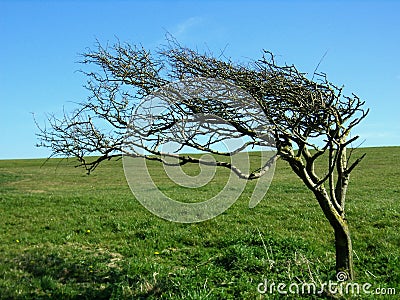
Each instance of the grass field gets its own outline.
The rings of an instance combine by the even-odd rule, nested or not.
[[[88,177],[81,168],[74,168],[75,161],[52,159],[42,167],[43,160],[0,160],[0,299],[270,299],[280,299],[279,293],[261,294],[256,289],[266,278],[269,283],[320,283],[335,279],[333,233],[315,199],[283,161],[278,162],[273,181],[265,199],[253,209],[248,209],[248,200],[253,183],[249,183],[241,197],[231,208],[216,218],[197,224],[181,224],[169,222],[152,215],[135,200],[125,180],[121,161],[106,162]],[[358,149],[359,153],[367,153],[366,158],[352,174],[347,201],[347,215],[353,239],[356,280],[359,284],[370,283],[372,292],[377,288],[395,288],[398,295],[345,295],[351,299],[400,299],[400,147]],[[160,188],[173,196],[193,193],[191,189],[178,188],[160,175]],[[226,174],[222,171],[221,175],[200,191],[207,197],[224,185]],[[288,295],[284,298],[305,299],[328,297],[320,295]],[[151,168],[162,175],[161,166],[153,164]],[[196,172],[196,166],[192,166],[187,172]]]

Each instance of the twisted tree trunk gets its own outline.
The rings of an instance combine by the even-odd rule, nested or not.
[[[335,236],[336,258],[336,272],[346,272],[350,280],[354,279],[352,243],[349,230],[348,225],[345,220],[339,227],[334,229],[335,231]]]
[[[352,244],[350,233],[347,221],[344,217],[344,211],[340,214],[335,207],[332,202],[332,201],[326,192],[325,188],[321,187],[322,188],[317,189],[314,193],[325,216],[334,230],[335,238],[336,260],[336,272],[345,272],[347,275],[347,279],[351,280],[354,279]]]
[[[346,150],[345,146],[335,150],[332,142],[330,145],[328,162],[330,167],[328,173],[323,178],[319,178],[316,174],[314,169],[316,159],[322,155],[325,151],[317,152],[313,155],[304,147],[300,150],[296,154],[291,146],[279,148],[281,157],[288,162],[292,169],[313,193],[319,204],[326,218],[334,230],[335,238],[336,260],[336,272],[346,272],[346,279],[353,280],[354,278],[352,250],[352,243],[349,229],[347,221],[345,217],[345,200],[349,178],[349,173],[359,162],[362,158],[356,160],[348,169]],[[334,178],[334,171],[336,165],[336,185]],[[344,140],[340,141],[345,145]],[[327,183],[326,188],[324,183]]]

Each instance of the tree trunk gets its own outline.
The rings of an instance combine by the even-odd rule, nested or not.
[[[344,208],[346,192],[349,176],[343,173],[344,165],[341,165],[340,171],[342,174],[340,178],[341,181],[335,192],[333,184],[330,184],[330,193],[328,193],[323,185],[316,185],[317,178],[312,169],[313,162],[308,161],[308,168],[298,159],[294,158],[292,159],[287,159],[293,171],[302,179],[305,184],[314,194],[326,218],[334,230],[335,236],[336,262],[336,273],[345,272],[346,276],[341,275],[340,279],[350,280],[354,280],[352,248],[352,244],[348,225],[345,217]],[[337,203],[335,198],[336,194],[339,198],[340,203]],[[290,153],[291,157],[294,157],[294,152]],[[341,162],[342,164],[345,158],[341,157]]]
[[[347,279],[351,280],[354,279],[353,262],[353,256],[352,243],[348,226],[347,222],[343,221],[338,227],[334,228],[335,234],[336,261],[336,273],[342,272],[346,272],[347,276]]]
[[[336,262],[336,273],[343,272],[347,274],[346,279],[350,280],[354,279],[353,265],[352,244],[349,228],[346,220],[344,217],[344,212],[341,216],[339,213],[334,207],[330,198],[326,191],[323,187],[319,187],[321,188],[313,191],[323,211],[325,216],[331,225],[334,230],[335,236]]]

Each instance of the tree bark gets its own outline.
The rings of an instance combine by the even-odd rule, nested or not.
[[[352,244],[348,224],[346,220],[334,207],[332,201],[324,188],[320,186],[320,188],[314,191],[314,193],[323,211],[325,216],[331,225],[334,230],[335,238],[336,260],[336,272],[346,272],[348,281],[354,279],[353,263]]]
[[[333,199],[335,192],[331,183],[330,188],[330,195],[323,185],[316,185],[313,179],[316,178],[315,174],[310,174],[301,160],[294,158],[293,150],[288,156],[284,157],[289,163],[292,169],[302,180],[309,189],[312,190],[326,218],[334,230],[335,236],[336,262],[336,273],[344,272],[348,275],[346,277],[349,281],[354,279],[352,251],[352,244],[349,230],[347,222],[345,218],[344,210],[344,206],[339,206],[335,199]],[[339,193],[340,199],[340,203],[344,205],[346,193],[348,176],[342,176],[341,189]]]
[[[347,222],[344,219],[338,227],[334,228],[335,234],[336,261],[336,272],[346,272],[349,280],[354,279],[353,260],[353,256],[352,243],[348,226]]]

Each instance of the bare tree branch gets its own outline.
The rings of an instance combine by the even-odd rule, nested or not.
[[[151,53],[140,45],[122,44],[118,41],[115,45],[103,47],[98,41],[94,50],[89,49],[82,56],[81,64],[94,69],[82,71],[88,78],[86,86],[91,96],[71,114],[66,113],[60,118],[53,115],[48,116],[48,126],[38,129],[39,146],[50,148],[55,155],[76,157],[89,173],[105,160],[125,155],[159,161],[164,164],[170,164],[165,157],[175,157],[180,165],[189,163],[208,164],[227,168],[243,179],[250,180],[258,178],[264,174],[278,158],[287,161],[294,172],[314,194],[328,220],[335,230],[338,270],[342,267],[352,273],[351,260],[351,242],[345,217],[345,200],[350,174],[366,155],[361,156],[349,164],[346,148],[359,137],[349,138],[352,129],[366,117],[370,110],[364,108],[365,103],[355,94],[343,95],[343,86],[339,87],[329,81],[325,73],[313,73],[311,79],[292,65],[278,65],[273,54],[266,50],[259,60],[243,65],[223,57],[215,57],[210,53],[200,53],[182,46],[170,36],[166,45]],[[277,154],[271,157],[260,169],[247,173],[236,166],[221,160],[213,162],[177,153],[187,147],[200,151],[223,156],[233,156],[250,148],[273,145],[277,150]],[[179,145],[172,154],[161,149],[170,142]],[[225,151],[219,147],[233,140],[243,141]],[[324,172],[318,171],[317,163],[325,164]],[[87,157],[96,154],[97,158]]]

